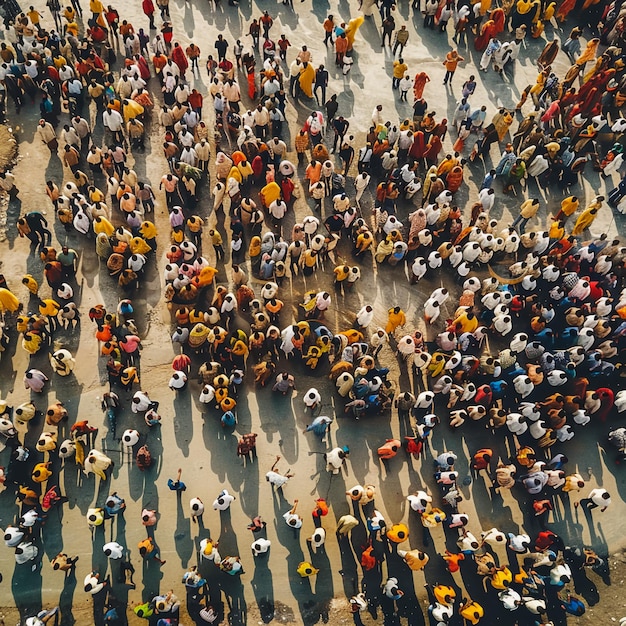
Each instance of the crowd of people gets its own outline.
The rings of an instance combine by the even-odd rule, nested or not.
[[[215,43],[183,46],[171,22],[168,0],[143,0],[143,29],[98,0],[66,6],[47,0],[51,18],[6,3],[4,17],[16,41],[0,44],[0,79],[17,115],[37,101],[41,115],[35,135],[64,164],[64,180],[48,180],[44,191],[54,210],[55,228],[39,211],[27,209],[15,224],[19,237],[28,239],[45,280],[29,275],[0,282],[0,307],[6,319],[0,349],[16,341],[32,360],[22,379],[32,401],[16,406],[0,402],[0,438],[7,460],[0,479],[19,501],[20,514],[3,532],[18,568],[35,566],[48,554],[42,530],[52,510],[65,504],[60,475],[74,467],[107,482],[115,462],[96,438],[99,420],[81,414],[72,425],[61,400],[42,408],[36,399],[60,377],[76,376],[76,357],[59,339],[89,323],[109,380],[101,404],[111,446],[117,440],[142,473],[154,467],[151,438],[161,425],[160,404],[145,391],[148,368],[141,368],[142,331],[134,317],[148,268],[160,263],[164,300],[172,314],[172,393],[195,395],[227,432],[238,432],[238,453],[247,465],[256,462],[257,434],[238,431],[237,403],[248,392],[293,396],[300,379],[331,378],[338,414],[322,415],[328,384],[298,390],[298,409],[311,417],[305,431],[325,441],[338,418],[365,420],[393,414],[401,436],[381,442],[376,454],[385,466],[403,456],[428,472],[434,458],[431,485],[406,495],[407,510],[424,532],[407,544],[413,523],[385,518],[375,506],[380,485],[355,485],[345,493],[353,512],[327,522],[335,503],[319,496],[314,504],[308,557],[290,575],[302,580],[324,574],[326,531],[360,566],[349,602],[355,625],[382,610],[385,624],[423,621],[412,572],[446,565],[447,579],[426,584],[430,624],[493,623],[512,612],[517,623],[548,626],[585,612],[585,603],[568,589],[585,578],[585,567],[605,573],[607,555],[555,533],[550,517],[555,506],[587,514],[608,509],[615,494],[587,484],[567,454],[568,442],[595,421],[605,422],[626,409],[622,380],[626,329],[626,248],[616,239],[589,230],[600,211],[626,211],[626,181],[586,201],[575,194],[586,171],[619,174],[623,161],[621,109],[625,101],[622,3],[483,3],[414,1],[411,9],[424,14],[423,27],[445,33],[452,22],[455,46],[443,58],[446,90],[463,67],[462,93],[451,121],[436,118],[423,93],[436,93],[426,72],[409,73],[403,56],[419,34],[397,26],[393,2],[362,0],[359,15],[345,22],[329,14],[320,32],[345,77],[354,63],[358,29],[380,9],[382,44],[394,57],[391,80],[400,100],[413,93],[413,116],[392,120],[378,103],[361,142],[353,121],[344,117],[328,71],[303,44],[290,62],[292,44],[265,10],[234,43],[220,33]],[[181,604],[196,625],[226,620],[229,582],[268,557],[272,543],[266,522],[257,515],[250,521],[251,554],[220,554],[217,539],[201,535],[197,563],[182,575],[186,600],[160,591],[131,607],[136,615],[158,625],[181,623]],[[476,529],[465,508],[457,462],[464,433],[484,431],[483,447],[470,450],[474,480],[484,480],[494,495],[511,489],[524,509],[524,529]],[[125,624],[128,609],[122,591],[135,589],[131,547],[111,540],[101,547],[109,566],[86,574],[83,591],[93,596],[95,624]],[[548,40],[537,59],[537,82],[527,87],[514,111],[473,103],[477,72],[493,68],[505,77],[528,37]],[[330,315],[339,300],[358,292],[362,274],[373,261],[380,277],[410,283],[424,324],[413,325],[398,302],[385,301],[386,321],[368,289],[361,308],[341,317]],[[81,252],[92,247],[119,292],[118,306],[99,304],[83,311],[77,301]],[[164,566],[155,531],[163,511],[144,508],[138,521],[147,530],[136,549],[147,569]],[[125,496],[111,490],[103,505],[88,508],[85,525],[97,535],[125,516]],[[161,180],[146,180],[131,166],[145,152],[148,133],[161,139],[164,160]],[[203,494],[188,493],[180,471],[167,485],[202,529]],[[485,164],[477,197],[465,207],[456,202],[467,170]],[[537,217],[544,197],[531,197],[530,188],[562,192],[560,207],[543,228]],[[491,216],[500,194],[520,195],[519,214],[510,225]],[[21,607],[25,624],[59,623],[66,608]],[[326,471],[336,477],[350,462],[350,447],[337,445],[324,451]],[[297,470],[278,471],[279,456],[259,488],[281,492]],[[329,604],[311,601],[302,606],[302,623],[329,622]],[[458,448],[437,450],[429,444],[436,429],[459,433]],[[304,523],[295,499],[281,514],[297,541]],[[79,557],[62,552],[51,560],[51,568],[72,575]],[[621,463],[626,457],[626,429],[606,426]],[[577,24],[563,43],[555,35],[555,18],[563,22],[575,8]],[[236,496],[222,488],[212,505],[223,516],[237,503]],[[289,128],[287,105],[309,109],[302,128]],[[26,447],[23,432],[46,415],[34,450]],[[21,182],[5,171],[0,186],[10,199],[19,194]],[[484,53],[476,69],[458,51],[469,46]],[[561,50],[573,64],[563,77],[553,67]],[[208,96],[192,86],[203,66],[208,74]],[[447,548],[434,549],[431,530],[442,527]],[[130,414],[139,416],[134,428],[117,428]],[[259,607],[265,621],[273,619],[274,607]],[[502,153],[492,169],[490,154],[497,145]],[[53,232],[77,242],[54,244]],[[230,602],[230,623],[240,618]],[[290,289],[300,300],[292,310]]]

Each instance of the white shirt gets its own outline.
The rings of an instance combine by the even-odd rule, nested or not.
[[[191,515],[194,517],[198,517],[203,514],[205,509],[204,505],[200,499],[195,497],[190,500],[190,505]]]
[[[273,471],[266,472],[266,480],[268,481],[273,485],[277,487],[281,487],[288,482],[289,478],[278,473]]]
[[[604,508],[604,507],[608,507],[611,503],[611,497],[603,498],[603,494],[609,494],[606,490],[601,488],[597,488],[592,490],[589,494],[589,499],[591,499],[593,503]]]
[[[123,119],[121,115],[118,111],[112,110],[108,110],[103,113],[103,125],[107,128],[112,132],[118,132],[122,130],[123,126]]]
[[[116,542],[112,541],[103,545],[103,552],[111,559],[118,559],[122,558],[124,550],[123,546]],[[109,552],[107,555],[107,550]]]
[[[251,548],[254,556],[258,556],[260,554],[266,553],[269,549],[271,545],[271,541],[264,538],[261,538],[252,543]]]
[[[223,490],[219,495],[217,499],[213,503],[213,508],[216,510],[224,511],[228,509],[233,501],[235,500],[235,497],[229,494],[227,490]]]
[[[296,513],[287,512],[283,515],[284,521],[285,519],[286,524],[293,528],[299,529],[302,525],[302,518]]]

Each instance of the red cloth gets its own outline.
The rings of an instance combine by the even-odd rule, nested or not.
[[[255,178],[259,179],[263,172],[263,161],[259,155],[256,155],[252,161],[251,165]]]
[[[175,46],[172,51],[171,56],[172,59],[180,69],[181,75],[184,75],[188,67],[188,61],[184,51],[181,46]]]
[[[295,186],[291,179],[285,177],[281,182],[280,186],[281,186],[282,195],[285,202],[288,203],[291,201],[293,192],[295,188]]]
[[[249,98],[253,100],[256,99],[256,91],[255,76],[253,71],[247,75],[248,89],[248,94]]]
[[[153,3],[152,0],[143,0],[142,3],[142,8],[145,15],[149,17],[150,16],[155,13],[155,8]]]

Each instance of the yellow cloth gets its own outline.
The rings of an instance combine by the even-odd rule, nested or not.
[[[8,311],[13,312],[17,311],[20,305],[19,301],[15,295],[9,290],[4,288],[0,288],[0,312]]]
[[[345,32],[348,43],[347,49],[348,51],[352,50],[354,43],[355,37],[358,30],[364,22],[364,17],[365,16],[361,15],[357,17],[350,20],[346,29]]]
[[[307,63],[305,67],[301,71],[299,77],[299,81],[300,87],[304,94],[309,98],[313,98],[313,84],[315,80],[315,71],[311,63]]]

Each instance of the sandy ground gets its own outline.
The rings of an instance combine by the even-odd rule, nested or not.
[[[329,609],[333,624],[352,621],[341,598],[353,594],[357,568],[351,553],[341,553],[333,532],[336,519],[351,510],[344,492],[355,483],[373,483],[379,491],[375,506],[391,521],[409,523],[411,547],[421,547],[421,528],[406,506],[405,496],[420,486],[433,484],[430,455],[452,448],[459,454],[458,471],[469,478],[469,457],[487,441],[504,455],[509,453],[512,441],[491,441],[487,431],[469,428],[453,432],[441,425],[432,436],[432,449],[421,463],[399,456],[385,466],[378,462],[375,449],[388,437],[405,435],[407,427],[394,415],[355,422],[344,417],[325,376],[310,377],[298,366],[292,366],[299,387],[291,398],[276,397],[268,390],[255,392],[250,382],[238,403],[237,432],[225,434],[215,413],[203,411],[196,382],[177,395],[167,389],[174,352],[169,339],[171,314],[161,300],[163,251],[169,233],[164,199],[159,198],[155,220],[160,230],[160,248],[133,300],[143,345],[141,360],[142,388],[159,402],[164,425],[151,432],[130,413],[120,416],[117,435],[130,426],[141,431],[156,461],[150,470],[142,474],[108,432],[99,405],[107,377],[86,312],[100,301],[113,310],[118,300],[114,283],[99,263],[89,242],[54,225],[56,244],[67,243],[81,252],[78,299],[84,319],[79,332],[59,331],[55,342],[71,350],[79,362],[73,376],[63,379],[51,375],[51,384],[32,401],[43,411],[56,397],[66,404],[72,421],[85,418],[100,428],[95,444],[115,460],[114,472],[107,482],[84,476],[69,462],[61,472],[61,485],[70,502],[52,516],[43,530],[42,567],[15,566],[10,550],[0,550],[0,604],[18,607],[25,616],[42,606],[62,605],[65,623],[92,624],[92,600],[81,590],[82,578],[93,569],[116,576],[101,552],[101,545],[112,537],[131,550],[137,590],[114,585],[115,596],[136,604],[171,588],[183,599],[182,571],[196,562],[199,542],[205,535],[219,540],[222,555],[241,555],[246,573],[238,580],[219,580],[232,613],[232,623],[260,622],[255,606],[258,601],[275,603],[278,622],[311,624]],[[411,107],[395,99],[390,87],[391,54],[381,54],[374,24],[366,22],[357,38],[355,67],[347,80],[338,75],[321,42],[321,23],[329,10],[347,19],[351,9],[347,3],[306,2],[297,5],[298,15],[279,4],[270,8],[278,19],[273,31],[287,33],[295,47],[307,43],[317,62],[325,61],[332,75],[329,93],[339,92],[340,112],[350,119],[359,143],[375,103],[381,102],[391,117],[408,115]],[[53,211],[41,189],[49,177],[60,183],[68,173],[33,137],[37,111],[28,105],[19,118],[10,107],[9,116],[19,142],[19,158],[15,169],[21,196],[7,206],[6,240],[0,244],[3,272],[28,309],[37,306],[18,281],[26,271],[41,279],[42,265],[17,236],[15,221],[21,212],[41,209],[53,223]],[[602,449],[607,426],[598,423],[561,447],[571,459],[567,470],[579,469],[591,486],[602,485],[614,495],[614,505],[604,514],[596,513],[593,523],[575,516],[569,502],[557,507],[554,528],[571,541],[593,545],[600,554],[614,553],[622,547],[626,489],[623,471],[612,463],[612,452]],[[398,303],[408,314],[407,330],[423,326],[422,305],[432,288],[444,283],[458,293],[456,285],[445,274],[412,290],[399,269],[381,268],[366,260],[358,291],[335,299],[328,322],[332,329],[345,329],[364,302],[376,306],[375,324],[384,322],[387,308]],[[446,94],[440,86],[447,38],[424,32],[405,3],[398,8],[403,20],[417,24],[405,56],[411,72],[426,69],[433,81],[424,94],[439,115],[451,117],[461,86],[478,54],[461,49],[469,63],[458,72],[453,93]],[[204,0],[172,3],[171,13],[178,41],[196,40],[205,57],[219,31],[232,41],[261,7],[241,2],[239,15],[226,6],[217,14],[210,13]],[[537,531],[534,521],[526,516],[525,494],[517,491],[493,499],[482,477],[463,486],[463,511],[471,516],[470,529],[475,532],[495,526],[507,532]],[[322,454],[326,446],[301,432],[310,419],[303,413],[302,394],[314,384],[325,398],[322,412],[336,416],[328,446],[347,445],[352,449],[345,474],[332,477],[325,471]],[[514,106],[523,87],[536,79],[533,62],[544,43],[531,41],[519,60],[514,75],[504,81],[492,73],[480,75],[474,103],[488,102],[490,116],[497,105]],[[20,382],[29,362],[13,332],[11,345],[0,361],[0,396],[16,405],[29,399]],[[166,168],[160,150],[161,130],[153,123],[144,154],[133,154],[130,162],[141,178],[157,183]],[[154,534],[166,566],[143,566],[135,545],[146,533],[139,521],[142,507],[158,509],[161,517]],[[588,615],[621,617],[623,557],[619,555],[610,571],[610,587],[598,582],[601,601]],[[91,534],[84,518],[88,507],[100,504],[115,490],[127,500],[126,514]],[[325,553],[310,556],[305,540],[314,529],[309,513],[316,497],[327,497],[332,509],[324,523],[329,535]],[[272,547],[268,561],[254,562],[249,548],[252,538],[245,524],[258,513],[267,521]],[[426,582],[447,580],[437,553],[454,544],[438,529],[429,548],[431,562],[424,573],[412,574],[417,590]],[[330,285],[328,273],[304,284],[302,278],[286,282],[280,293],[295,313],[304,290]],[[237,433],[258,432],[258,458],[246,467],[236,455]],[[279,494],[262,479],[277,454],[281,454],[280,470],[292,469],[296,475]],[[80,556],[75,580],[52,571],[48,561],[61,551]],[[499,197],[492,214],[505,226],[511,222],[521,197]],[[296,538],[280,517],[298,497],[305,524]],[[385,349],[380,357],[404,391],[415,384],[400,369],[393,351]],[[539,221],[543,224],[562,199],[558,192],[536,190],[530,182],[529,194],[539,193],[543,201]],[[458,202],[471,200],[484,173],[481,165],[470,167]],[[592,171],[575,193],[584,200],[605,190],[605,182]],[[614,234],[624,227],[606,206],[592,230]],[[217,515],[210,504],[223,487],[238,497],[228,514]],[[208,509],[200,526],[191,523],[187,500],[195,495],[203,499]],[[11,496],[0,493],[0,527],[8,525],[18,511]],[[178,500],[165,484],[181,466],[188,491]],[[305,557],[322,569],[316,579],[300,579],[294,569]],[[24,441],[32,448],[44,425],[40,417],[23,430]],[[303,122],[313,103],[287,110],[292,129]],[[137,1],[120,11],[138,25],[147,26]],[[212,203],[205,188],[199,210],[213,227]],[[32,358],[30,365],[50,372],[46,354]],[[311,212],[303,197],[295,204],[297,218]],[[228,285],[229,265],[220,266],[219,283]],[[206,75],[191,80],[206,95]],[[560,54],[556,68],[562,72],[568,63]],[[94,141],[102,141],[102,128],[95,127]],[[427,331],[430,338],[442,329],[438,324]],[[15,614],[6,610],[7,624],[15,623]],[[48,16],[41,1],[34,4]],[[338,252],[349,260],[347,248]]]

